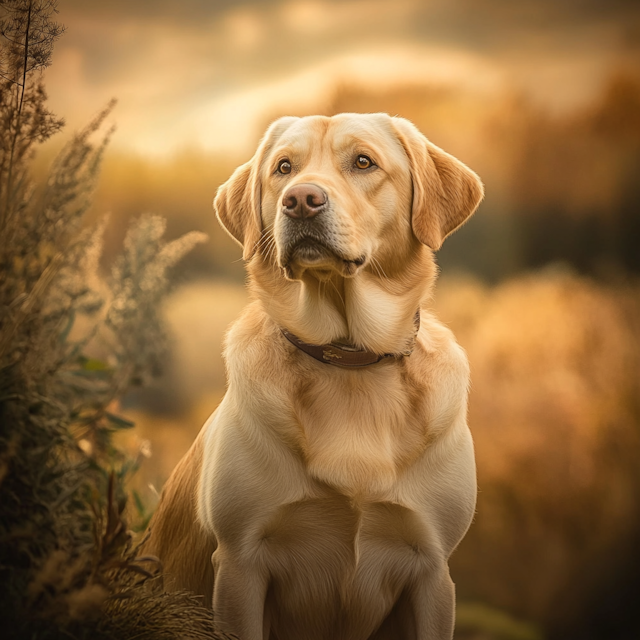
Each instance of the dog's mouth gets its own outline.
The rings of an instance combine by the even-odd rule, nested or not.
[[[322,240],[312,237],[303,237],[288,247],[282,259],[282,266],[288,279],[299,279],[305,271],[311,271],[321,279],[328,277],[333,273],[337,272],[344,277],[353,277],[366,261],[367,256],[363,255],[353,258],[343,256]]]

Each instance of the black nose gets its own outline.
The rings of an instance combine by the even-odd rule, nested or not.
[[[294,186],[287,190],[283,197],[283,205],[282,209],[284,214],[293,219],[306,219],[311,218],[322,212],[326,207],[328,199],[324,191],[315,185],[302,183]]]

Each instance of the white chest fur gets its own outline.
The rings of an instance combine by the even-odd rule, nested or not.
[[[325,372],[311,383],[301,384],[294,398],[294,414],[299,423],[301,444],[310,474],[315,478],[335,487],[349,495],[373,496],[384,495],[397,480],[399,472],[424,450],[427,442],[426,405],[425,398],[411,392],[411,387],[406,384],[406,369],[393,361],[355,372],[332,368],[332,372]]]

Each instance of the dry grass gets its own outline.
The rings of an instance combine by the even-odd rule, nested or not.
[[[122,250],[104,279],[98,269],[104,225],[87,226],[86,216],[108,136],[99,133],[112,104],[72,138],[57,157],[43,184],[33,184],[30,171],[35,146],[56,132],[62,124],[46,109],[46,97],[38,71],[48,65],[53,45],[63,29],[55,23],[56,0],[10,0],[0,2],[0,266],[0,470],[0,622],[4,638],[38,640],[64,638],[107,640],[133,638],[222,638],[214,629],[213,613],[187,594],[163,594],[159,561],[137,556],[124,514],[127,495],[122,483],[136,465],[113,446],[112,432],[132,425],[113,411],[120,396],[154,375],[165,357],[164,322],[158,312],[168,287],[168,270],[206,236],[195,231],[171,242],[164,242],[165,221],[156,216],[143,215],[129,225]],[[105,359],[89,356],[97,343]]]

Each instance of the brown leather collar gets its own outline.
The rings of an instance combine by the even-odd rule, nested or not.
[[[410,348],[400,353],[388,353],[380,354],[348,345],[331,343],[322,345],[308,344],[282,327],[281,331],[286,339],[299,349],[323,363],[345,368],[357,368],[372,365],[389,358],[398,358],[410,355],[415,345],[415,340],[420,327],[420,310],[418,309],[414,318],[414,334],[412,338]]]

